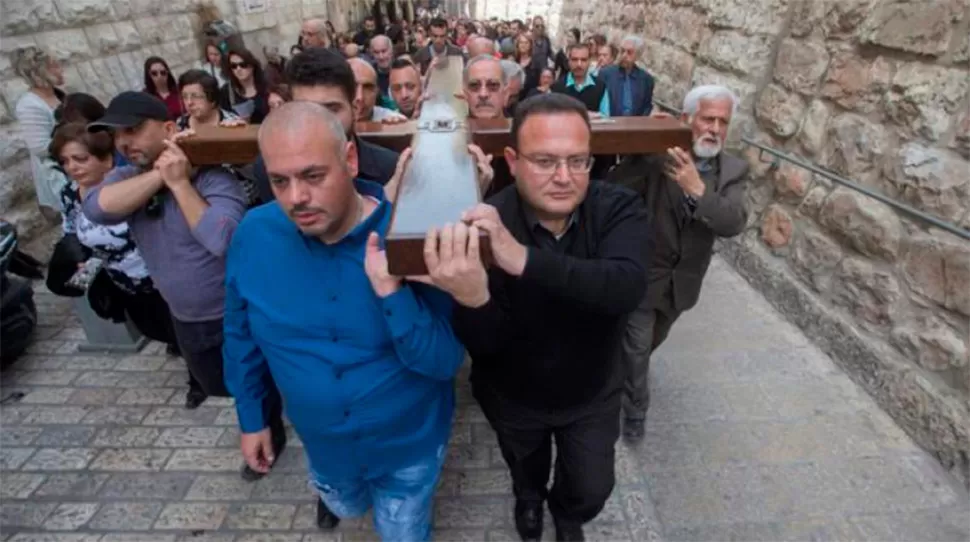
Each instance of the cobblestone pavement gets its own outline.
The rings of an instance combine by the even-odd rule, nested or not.
[[[602,515],[586,528],[590,540],[968,540],[968,493],[913,443],[807,339],[778,316],[758,294],[720,260],[715,260],[699,306],[680,321],[653,366],[653,398],[645,442],[638,446],[617,445],[618,484]],[[285,542],[374,540],[368,520],[345,521],[335,533],[318,533],[313,526],[313,500],[305,484],[303,461],[296,438],[268,478],[251,484],[240,481],[235,413],[228,400],[210,400],[195,412],[182,409],[185,374],[181,360],[166,357],[160,345],[151,344],[139,355],[111,356],[76,353],[83,334],[68,302],[40,293],[41,326],[31,353],[3,374],[2,395],[25,391],[22,401],[2,405],[0,539],[7,541],[136,542],[214,541]],[[436,508],[437,540],[515,540],[511,519],[510,483],[491,433],[462,378],[459,383],[461,404]]]

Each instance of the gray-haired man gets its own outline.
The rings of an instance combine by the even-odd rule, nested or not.
[[[681,313],[693,307],[698,299],[703,279],[711,259],[715,237],[731,237],[742,232],[747,220],[744,195],[748,166],[746,162],[723,151],[728,128],[739,100],[731,90],[721,86],[708,85],[695,88],[685,98],[682,119],[692,128],[693,149],[670,148],[665,155],[636,155],[625,158],[610,174],[608,179],[634,189],[643,196],[654,220],[653,235],[654,253],[647,273],[648,279],[647,294],[629,318],[623,343],[623,355],[628,374],[623,399],[624,437],[634,440],[642,439],[649,400],[648,373],[651,353],[663,343],[671,327]]]

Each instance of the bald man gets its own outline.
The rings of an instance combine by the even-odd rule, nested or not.
[[[302,25],[300,34],[302,42],[302,46],[305,48],[320,47],[325,48],[330,46],[330,37],[327,32],[325,20],[321,19],[307,19]]]
[[[271,432],[264,417],[264,375],[272,373],[284,398],[288,416],[305,447],[311,484],[318,492],[318,526],[333,529],[341,518],[362,516],[372,507],[375,528],[382,540],[430,541],[433,497],[444,461],[454,407],[454,377],[463,361],[464,349],[450,328],[451,297],[434,287],[390,276],[380,241],[390,224],[391,208],[380,185],[358,179],[358,154],[339,120],[325,108],[312,102],[289,102],[273,112],[259,128],[258,142],[278,205],[264,205],[248,213],[237,228],[227,255],[225,322],[225,380],[236,401],[243,455],[252,469],[265,473],[275,460]],[[451,264],[451,246],[447,252],[427,262],[434,278],[441,262]],[[453,229],[468,239],[468,230]]]
[[[369,62],[360,58],[353,58],[348,60],[355,77],[356,85],[356,92],[354,102],[357,122],[367,121],[387,123],[391,124],[406,121],[406,117],[388,108],[377,105],[379,91],[377,72]]]
[[[488,55],[495,56],[495,42],[483,36],[476,36],[469,39],[466,44],[467,54],[469,58],[474,58],[483,55]]]

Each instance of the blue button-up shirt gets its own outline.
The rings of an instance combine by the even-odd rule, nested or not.
[[[587,76],[581,85],[577,85],[572,73],[569,73],[565,80],[566,87],[574,87],[578,93],[587,87],[595,85],[595,80],[593,76],[587,73]],[[598,107],[598,111],[602,117],[610,117],[610,106],[609,93],[605,91]]]
[[[282,395],[286,413],[304,444],[312,469],[324,482],[375,477],[406,466],[435,453],[448,440],[454,407],[453,379],[463,361],[464,349],[450,328],[451,298],[442,292],[424,284],[408,283],[386,299],[376,296],[364,271],[365,244],[370,232],[386,233],[392,211],[379,184],[356,180],[357,191],[381,200],[376,210],[338,243],[329,245],[301,233],[276,202],[250,210],[235,232],[227,259],[224,355],[226,383],[234,398],[242,432],[258,432],[266,426],[261,400],[266,396],[265,375],[269,371]]]

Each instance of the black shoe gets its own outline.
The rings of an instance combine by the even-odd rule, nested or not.
[[[186,393],[185,402],[185,408],[190,410],[198,408],[207,398],[206,394],[200,390],[191,389]]]
[[[585,539],[581,523],[562,520],[557,520],[554,516],[553,520],[556,532],[556,542],[565,542],[584,541]]]
[[[642,440],[645,434],[645,420],[639,419],[625,418],[623,425],[623,437],[627,440],[635,442]]]
[[[273,444],[274,450],[274,466],[276,461],[278,461],[283,451],[285,450],[287,441],[285,431],[280,430],[279,433],[282,437],[276,438],[274,432],[274,440]],[[257,472],[251,468],[248,464],[244,464],[241,470],[240,475],[243,480],[249,482],[257,481],[265,476],[265,474]]]
[[[170,357],[180,357],[181,353],[178,345],[174,343],[171,343],[166,346],[166,355]]]
[[[325,530],[331,530],[337,527],[341,519],[335,515],[319,497],[317,501],[316,518],[316,523],[319,528]]]
[[[537,541],[541,539],[543,527],[543,505],[542,501],[516,499],[515,508],[515,525],[518,533],[523,541],[527,541],[532,540]]]

